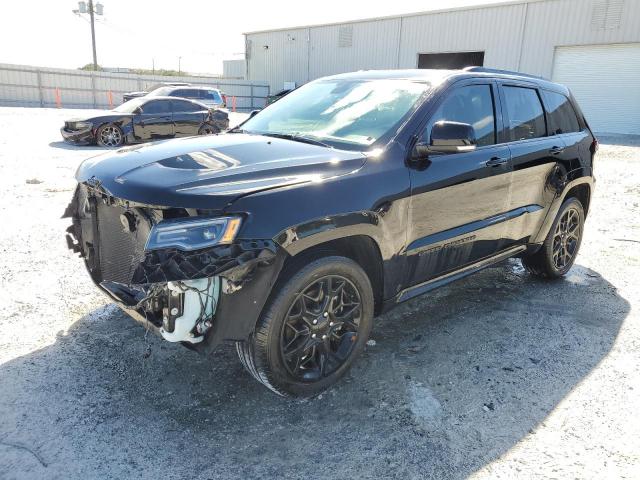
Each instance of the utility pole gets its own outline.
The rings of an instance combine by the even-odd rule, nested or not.
[[[98,67],[95,34],[95,15],[102,16],[104,8],[102,4],[98,2],[94,5],[93,0],[88,0],[88,2],[82,0],[78,2],[78,9],[74,9],[73,13],[79,16],[83,14],[89,14],[91,30],[93,61],[93,70],[97,71]]]
[[[178,59],[178,73],[180,76],[181,72],[181,58],[183,57],[179,56]]]
[[[97,59],[96,46],[95,36],[94,15],[94,11],[93,0],[89,0],[88,4],[90,19],[91,29],[92,43],[93,57],[94,71],[97,71],[98,67]]]

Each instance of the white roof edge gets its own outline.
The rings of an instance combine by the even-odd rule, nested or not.
[[[490,8],[493,8],[523,4],[536,3],[548,1],[558,1],[556,0],[510,0],[502,2],[493,2],[484,4],[463,6],[457,7],[407,13],[392,15],[366,18],[316,24],[311,24],[271,29],[259,30],[243,32],[243,35],[247,35],[286,31],[329,26],[344,25],[358,23],[362,23],[411,17],[462,11],[467,11]]]

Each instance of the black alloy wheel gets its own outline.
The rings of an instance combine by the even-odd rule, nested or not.
[[[236,343],[237,352],[242,364],[253,377],[279,395],[305,397],[317,395],[333,384],[346,373],[366,344],[371,329],[374,309],[374,296],[370,280],[360,265],[350,259],[336,255],[316,258],[303,257],[292,262],[279,274],[282,281],[277,284],[252,334],[247,340]]]
[[[580,212],[573,206],[565,210],[557,223],[554,233],[553,240],[553,257],[554,266],[560,271],[572,263],[578,250],[578,246],[580,242],[582,226],[580,220]]]
[[[348,279],[338,275],[330,275],[314,281],[295,297],[284,321],[281,335],[280,350],[285,366],[291,375],[301,381],[314,381],[332,374],[341,366],[351,353],[358,336],[359,324],[362,311],[360,296],[355,286]]]
[[[544,278],[552,279],[561,277],[569,271],[576,259],[582,240],[585,216],[583,206],[577,198],[571,197],[564,202],[560,208],[555,220],[541,248],[533,254],[522,258],[522,263],[531,274]]]

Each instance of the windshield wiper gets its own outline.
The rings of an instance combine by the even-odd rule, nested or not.
[[[290,134],[271,132],[258,132],[260,135],[267,136],[295,141],[320,146],[327,148],[333,148],[333,146],[316,139],[307,136],[296,134]]]

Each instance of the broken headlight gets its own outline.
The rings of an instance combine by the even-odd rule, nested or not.
[[[164,220],[154,225],[147,240],[145,250],[153,250],[171,248],[187,251],[195,250],[221,244],[227,244],[233,241],[239,229],[241,222],[240,217],[227,217],[205,218],[194,217],[186,219],[185,218]]]

